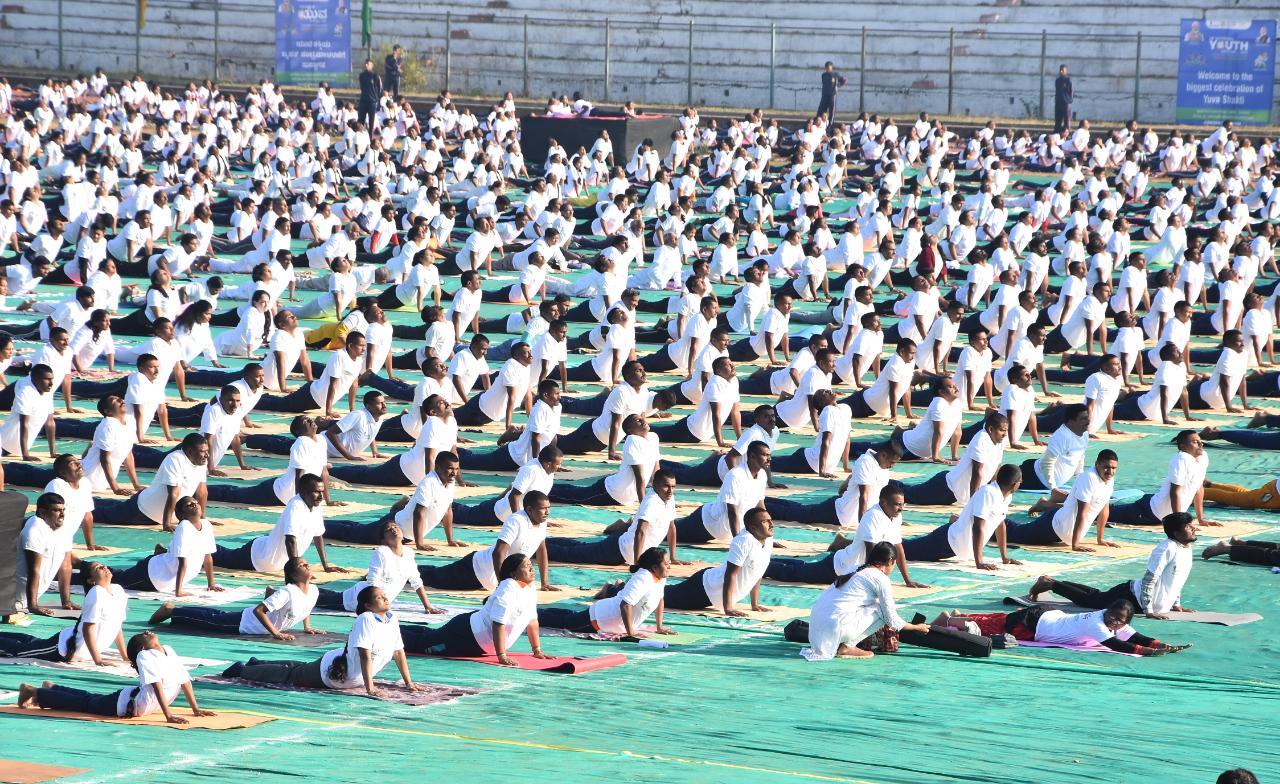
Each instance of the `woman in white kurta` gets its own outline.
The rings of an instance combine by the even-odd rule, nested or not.
[[[895,547],[883,541],[872,547],[865,564],[850,574],[837,576],[836,581],[820,595],[811,612],[809,627],[810,647],[801,653],[810,661],[837,658],[870,658],[874,653],[857,647],[858,643],[886,625],[897,631],[905,629],[928,633],[928,624],[909,624],[899,616],[892,595],[888,575],[895,563]]]

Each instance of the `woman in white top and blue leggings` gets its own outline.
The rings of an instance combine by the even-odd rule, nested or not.
[[[572,607],[547,607],[538,609],[538,622],[541,627],[564,629],[572,632],[588,634],[598,632],[623,635],[624,639],[638,638],[638,630],[650,614],[654,614],[657,634],[669,634],[673,632],[663,625],[664,595],[666,580],[670,564],[665,551],[658,547],[651,547],[643,552],[631,569],[632,575],[625,584],[613,583],[604,587],[589,608],[580,610]]]
[[[511,647],[522,635],[527,634],[533,656],[540,659],[552,658],[541,651],[534,566],[531,558],[517,552],[506,557],[498,572],[499,586],[487,599],[481,609],[455,617],[441,627],[406,626],[402,631],[406,651],[439,656],[465,658],[495,655],[501,664],[514,666],[515,662],[507,655]]]
[[[241,679],[247,681],[313,689],[352,689],[362,687],[369,696],[378,697],[378,692],[373,683],[374,678],[392,659],[396,663],[406,688],[412,691],[418,690],[409,673],[398,620],[389,609],[389,599],[380,587],[369,585],[360,591],[356,606],[357,618],[345,646],[328,652],[319,659],[307,662],[287,661],[265,661],[251,658],[246,662],[236,662],[223,673],[224,677]]]

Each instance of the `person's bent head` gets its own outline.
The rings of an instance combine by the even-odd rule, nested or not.
[[[1195,520],[1190,514],[1183,512],[1175,512],[1164,517],[1161,522],[1165,535],[1170,539],[1180,544],[1188,545],[1196,540]]]

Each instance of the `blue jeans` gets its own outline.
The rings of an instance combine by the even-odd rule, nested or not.
[[[549,560],[560,563],[581,564],[594,564],[619,566],[625,563],[618,545],[621,535],[613,534],[600,539],[584,540],[565,537],[552,537],[545,540]]]
[[[1044,513],[1034,520],[1024,523],[1011,523],[1006,521],[1006,528],[1007,540],[1011,543],[1026,545],[1039,545],[1048,546],[1062,544],[1061,540],[1053,526],[1052,521],[1055,514],[1055,509]]]
[[[39,688],[36,693],[36,701],[42,708],[77,713],[114,717],[118,717],[118,705],[120,696],[124,690],[120,690],[107,694],[99,694],[64,686],[54,685],[49,687]],[[139,687],[129,687],[134,689]]]
[[[673,585],[669,584],[665,589],[664,594],[665,608],[669,610],[699,610],[711,607],[712,603],[706,593],[703,581],[704,574],[708,569],[703,569],[681,582]]]
[[[591,633],[596,631],[591,621],[589,610],[564,607],[551,606],[538,609],[538,622],[540,627],[562,629],[578,633]]]
[[[925,535],[906,540],[902,544],[907,561],[936,562],[956,555],[950,545],[948,535],[950,524],[944,524]]]
[[[230,611],[209,607],[180,606],[174,609],[170,619],[170,624],[183,626],[221,634],[234,635],[239,633],[242,614],[239,610]]]
[[[764,576],[771,579],[787,582],[825,585],[834,581],[836,577],[834,565],[834,554],[829,554],[815,561],[808,561],[800,558],[775,556],[771,559]]]
[[[1109,515],[1109,522],[1123,524],[1148,526],[1156,526],[1161,525],[1161,521],[1152,510],[1151,505],[1154,494],[1145,494],[1139,499],[1127,504],[1111,505]]]

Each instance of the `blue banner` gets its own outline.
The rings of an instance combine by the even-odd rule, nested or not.
[[[1273,96],[1276,20],[1228,21],[1185,19],[1181,22],[1176,119],[1178,123],[1216,125],[1227,119],[1243,124],[1265,125],[1270,123]]]
[[[313,85],[325,80],[332,86],[349,86],[351,82],[351,29],[349,0],[276,0],[276,82],[285,85]]]

